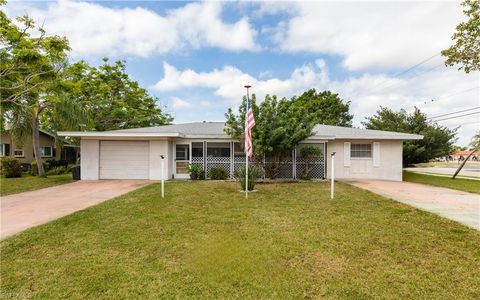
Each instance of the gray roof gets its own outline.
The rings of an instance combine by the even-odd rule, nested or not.
[[[316,133],[315,135],[321,135],[332,136],[336,139],[385,139],[408,140],[412,140],[421,139],[424,137],[421,135],[404,133],[389,131],[376,130],[356,128],[336,126],[326,125],[316,125],[314,129]]]
[[[225,124],[224,122],[193,122],[191,123],[187,123],[167,125],[151,127],[138,128],[118,130],[115,130],[115,132],[133,133],[179,133],[186,136],[196,135],[207,136],[211,135],[216,136],[221,136],[228,137],[228,135],[224,132]]]
[[[175,124],[162,126],[128,129],[98,132],[59,132],[58,134],[63,136],[116,137],[126,137],[130,136],[135,137],[170,137],[193,138],[230,138],[224,131],[225,122],[193,122],[191,123]],[[409,134],[396,132],[364,129],[325,125],[316,125],[314,129],[314,135],[308,139],[386,139],[401,140],[422,139],[423,135]]]

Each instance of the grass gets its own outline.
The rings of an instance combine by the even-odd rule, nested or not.
[[[474,193],[480,194],[480,181],[461,178],[452,179],[451,177],[440,176],[430,175],[421,174],[412,172],[404,171],[403,174],[403,180],[405,181],[425,184],[442,187]]]
[[[258,184],[258,191],[245,200],[236,182],[175,182],[166,184],[166,199],[159,198],[159,184],[154,184],[55,221],[26,231],[1,242],[1,294],[21,293],[39,299],[49,298],[144,299],[152,298],[183,299],[187,298],[290,299],[306,298],[361,299],[379,298],[386,299],[480,299],[480,233],[449,220],[410,207],[343,183],[337,183],[335,200],[329,200],[328,184],[315,182]]]
[[[447,162],[434,162],[420,163],[414,164],[414,167],[445,167],[450,166],[458,167],[461,163],[460,161],[460,163],[456,161],[451,161]],[[465,165],[466,166],[480,166],[480,162],[472,161],[467,161]]]
[[[19,178],[8,178],[0,177],[0,196],[3,196],[23,192],[54,186],[72,182],[72,174],[54,175],[46,177],[46,178],[24,174]]]

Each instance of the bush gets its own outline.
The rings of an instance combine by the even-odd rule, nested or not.
[[[1,165],[0,166],[1,174],[8,178],[21,177],[22,173],[21,166],[20,162],[16,159],[9,157],[5,157],[0,160]]]
[[[65,168],[68,164],[69,163],[65,160],[61,160],[49,159],[51,160],[47,160],[46,163],[47,167],[46,170],[49,170],[54,169],[58,167],[65,166]]]
[[[263,176],[263,169],[260,168],[256,166],[249,166],[248,181],[248,189],[249,191],[253,190],[257,180]],[[241,189],[245,191],[246,181],[246,173],[245,175],[246,169],[247,168],[243,167],[237,171],[236,176],[239,180],[241,185]]]
[[[223,168],[219,168],[213,167],[215,168],[211,168],[210,173],[210,179],[215,180],[226,180],[228,176],[227,177],[227,173]]]
[[[68,173],[72,171],[72,168],[76,166],[75,164],[69,164],[66,166],[66,170]]]
[[[46,175],[60,175],[68,173],[68,170],[66,166],[60,166],[53,168],[46,172]]]
[[[30,174],[34,176],[37,176],[38,174],[38,169],[36,161],[32,161],[31,165]],[[42,164],[44,168],[44,170],[47,170],[47,164],[44,162],[42,162]]]
[[[203,168],[202,169],[201,165],[195,164],[189,164],[187,169],[190,175],[190,178],[193,180],[201,180],[205,179],[205,176]]]
[[[311,169],[315,161],[315,160],[320,159],[323,155],[323,151],[321,148],[314,146],[309,145],[304,147],[300,150],[301,157],[304,158],[305,162],[305,168],[302,175],[302,179],[307,180],[311,180]]]

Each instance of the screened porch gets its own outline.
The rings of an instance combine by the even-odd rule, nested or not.
[[[224,169],[229,178],[234,178],[236,172],[240,169],[245,166],[245,154],[242,149],[239,142],[227,141],[193,141],[191,142],[177,142],[175,145],[175,163],[174,178],[188,178],[188,164],[200,165],[205,173],[205,177],[208,178],[212,168],[220,168]],[[291,155],[283,158],[280,164],[276,178],[281,179],[295,179],[303,177],[306,163],[304,158],[300,154],[301,148],[307,145],[318,147],[323,151],[323,156],[313,161],[308,176],[313,179],[325,179],[326,169],[325,163],[326,143],[309,143],[307,144],[301,144],[291,151]],[[263,157],[262,161],[253,162],[251,159],[249,163],[256,164],[265,169],[273,164],[272,158],[267,157]]]

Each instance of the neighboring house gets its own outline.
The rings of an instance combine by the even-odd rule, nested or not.
[[[224,131],[224,122],[198,122],[192,123],[100,132],[58,132],[59,136],[81,137],[81,179],[95,180],[100,179],[152,179],[157,180],[161,178],[161,156],[164,156],[164,178],[188,178],[187,168],[188,164],[200,164],[207,173],[214,167],[224,168],[232,178],[236,170],[245,165],[245,156],[238,142],[227,135]],[[317,125],[314,130],[315,134],[294,149],[291,157],[283,163],[279,178],[299,178],[306,164],[300,156],[300,148],[306,145],[315,145],[323,150],[324,156],[316,161],[313,167],[311,177],[315,179],[329,178],[329,160],[332,152],[336,152],[335,177],[346,179],[365,178],[395,180],[402,180],[402,145],[404,140],[423,139],[420,135],[332,126]],[[264,161],[267,165],[270,159],[266,157]]]
[[[28,139],[22,144],[16,143],[12,137],[9,130],[6,130],[1,133],[0,150],[0,157],[13,157],[19,160],[23,164],[29,164],[35,159],[34,156],[32,140]],[[74,158],[76,156],[70,152],[75,152],[74,146],[66,143],[63,151],[57,151],[55,144],[55,136],[44,130],[40,130],[40,145],[41,157],[44,161],[53,159],[58,160],[63,159],[67,160],[67,159],[71,160],[72,154]]]
[[[459,161],[463,161],[469,156],[471,152],[472,151],[466,150],[457,150],[459,151],[455,151],[449,154],[448,160]],[[480,157],[480,151],[475,151],[472,156],[470,156],[469,161],[479,161]]]

